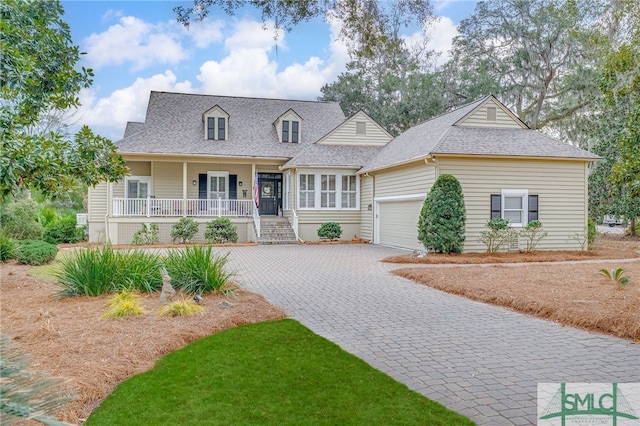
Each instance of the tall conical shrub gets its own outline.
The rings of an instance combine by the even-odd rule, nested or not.
[[[437,179],[424,202],[418,222],[418,239],[426,248],[445,253],[460,253],[463,248],[465,237],[466,212],[463,193],[459,182],[453,175],[443,174]]]

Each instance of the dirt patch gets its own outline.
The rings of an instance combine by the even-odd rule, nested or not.
[[[77,297],[58,300],[51,297],[60,288],[55,284],[39,281],[28,275],[30,267],[13,263],[1,265],[0,286],[0,315],[2,322],[2,334],[10,337],[18,349],[30,355],[32,369],[45,374],[64,378],[80,397],[59,415],[63,420],[74,423],[82,422],[101,400],[108,395],[117,384],[136,374],[150,369],[159,358],[196,340],[221,330],[243,324],[285,318],[284,312],[266,302],[260,295],[239,291],[234,299],[207,295],[201,303],[204,308],[204,314],[183,318],[158,317],[155,313],[160,306],[159,294],[143,296],[143,305],[148,313],[140,316],[120,319],[99,319],[106,310],[106,297]],[[217,304],[226,299],[234,305],[225,309]]]
[[[540,257],[516,254],[507,254],[497,257],[505,263],[530,262],[525,264],[511,265],[490,263],[494,256],[459,255],[454,257],[460,261],[450,263],[454,266],[428,266],[399,269],[393,273],[443,291],[464,296],[474,300],[503,306],[531,315],[563,324],[600,332],[640,342],[640,259],[633,260],[640,246],[640,240],[603,240],[598,250],[587,257],[577,258],[569,252],[540,253]],[[632,284],[624,288],[598,274],[599,269],[624,268]],[[622,259],[632,259],[619,262],[599,262],[605,259],[611,259],[611,253]],[[537,263],[541,257],[547,262],[590,260],[589,262],[555,263]],[[476,263],[481,265],[460,265],[466,263]]]

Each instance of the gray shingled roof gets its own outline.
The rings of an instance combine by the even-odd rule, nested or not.
[[[305,148],[291,160],[284,165],[287,167],[349,167],[360,168],[374,157],[383,148],[378,146],[330,145],[312,144]]]
[[[601,158],[589,152],[552,138],[537,131],[529,129],[503,129],[453,126],[443,136],[435,147],[431,150],[431,154],[454,154],[469,155],[547,157],[593,160]]]
[[[455,123],[483,102],[486,98],[477,101],[445,114],[433,118],[425,122],[415,126],[405,131],[390,142],[369,162],[363,167],[362,172],[370,171],[420,158],[427,156],[439,141],[443,134]]]
[[[143,130],[136,133],[126,132],[127,137],[115,143],[120,153],[148,153],[204,155],[238,157],[254,157],[291,158],[305,146],[314,142],[344,121],[345,117],[339,105],[333,102],[305,101],[233,97],[159,92],[151,92],[148,108]],[[205,140],[202,115],[217,104],[229,114],[228,139],[223,141]],[[301,141],[297,144],[279,142],[273,122],[289,109],[293,109],[302,118],[301,129]],[[140,126],[133,125],[131,129],[140,130]]]
[[[482,128],[478,127],[457,126],[453,125],[486,101],[490,96],[484,98],[418,125],[409,129],[386,145],[375,157],[362,168],[361,172],[371,171],[424,158],[436,154],[451,154],[489,156],[540,157],[594,160],[600,158],[591,153],[549,137],[535,130],[527,129]]]
[[[138,122],[127,122],[126,128],[124,134],[124,138],[125,138],[139,132],[144,130],[144,123]]]

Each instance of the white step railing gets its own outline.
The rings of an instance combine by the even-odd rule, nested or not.
[[[254,205],[252,200],[205,199],[170,199],[148,198],[143,199],[129,198],[113,198],[113,216],[156,217],[178,217],[182,216],[203,217],[245,217],[253,215]]]

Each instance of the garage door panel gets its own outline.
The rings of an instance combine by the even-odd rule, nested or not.
[[[417,229],[418,218],[424,201],[416,200],[404,201],[380,202],[378,206],[379,224],[379,243],[385,245],[419,250],[424,248],[417,239],[418,230]]]

